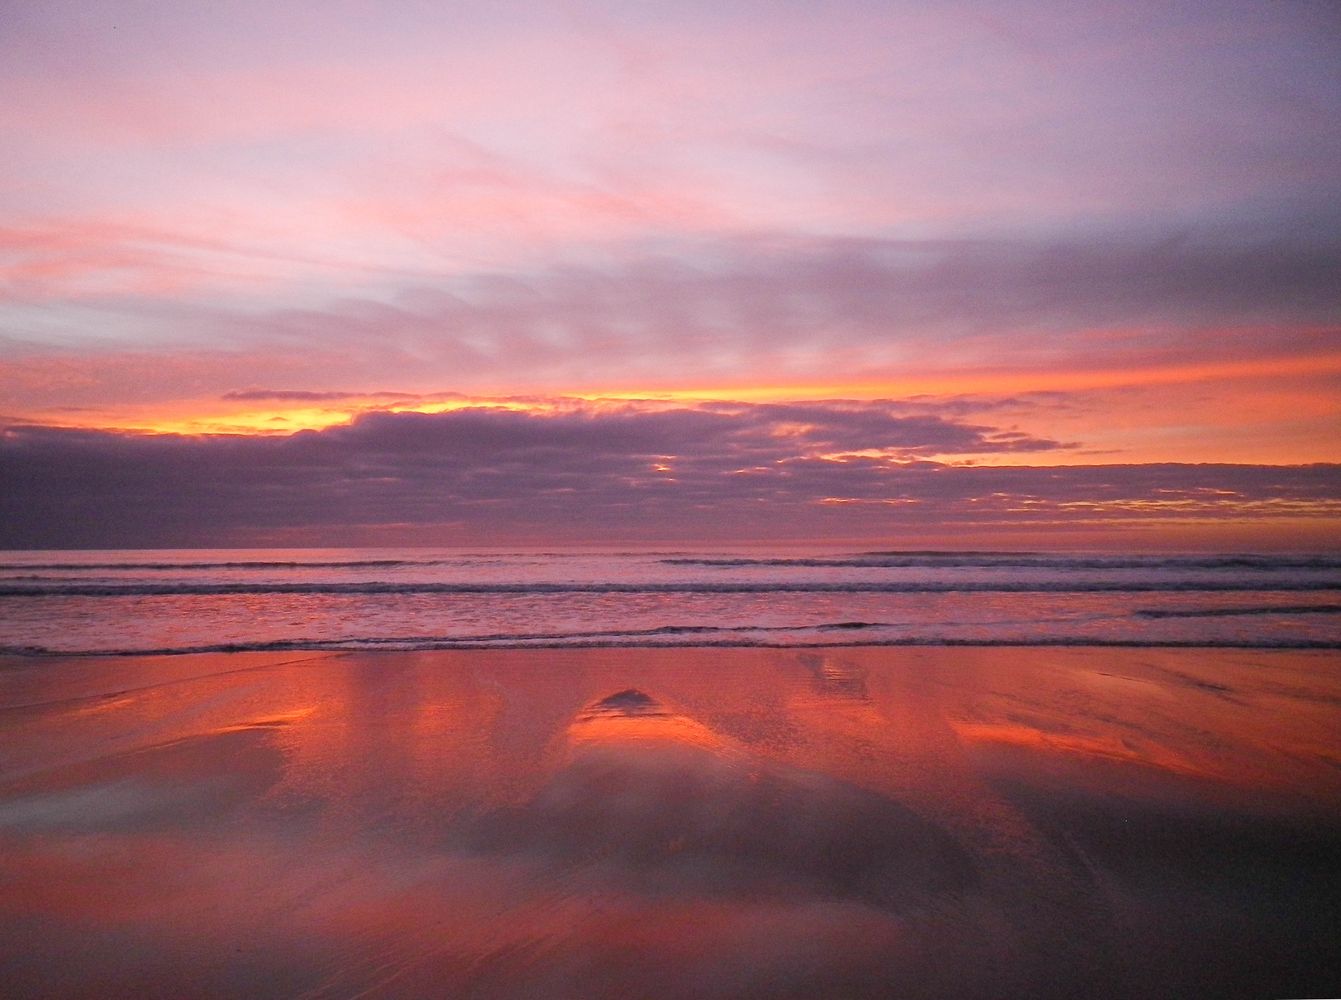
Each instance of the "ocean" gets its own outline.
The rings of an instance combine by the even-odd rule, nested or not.
[[[394,548],[390,549],[39,551],[0,553],[0,652],[13,655],[122,655],[255,650],[409,650],[586,646],[1104,645],[1341,649],[1341,556],[1334,554],[1140,554],[959,551],[611,551]]]

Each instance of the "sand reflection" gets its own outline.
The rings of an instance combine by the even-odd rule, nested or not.
[[[573,754],[528,803],[481,817],[468,831],[472,843],[491,852],[545,857],[557,865],[595,865],[612,889],[681,896],[855,900],[887,908],[922,904],[927,894],[964,889],[974,882],[974,868],[966,852],[946,833],[892,800],[819,773],[800,771],[761,759],[640,691],[629,689],[611,694],[584,709],[568,729]]]
[[[1327,876],[1341,861],[1341,769],[1337,769],[1341,682],[1334,654],[1051,650],[847,650],[624,650],[16,662],[0,674],[0,972],[16,995],[413,996],[1094,996],[1311,994],[1337,981],[1341,894]]]

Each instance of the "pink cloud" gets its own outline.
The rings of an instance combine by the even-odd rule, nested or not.
[[[1270,408],[1284,379],[1314,402],[1335,370],[1336,187],[1338,84],[1328,16],[1305,4],[1130,11],[1118,5],[1023,4],[1006,19],[988,7],[566,4],[497,6],[339,3],[332,9],[272,0],[223,6],[53,2],[11,10],[0,46],[0,139],[9,155],[0,194],[1,392],[12,415],[34,419],[36,409],[197,402],[257,384],[339,393],[377,384],[486,394],[893,382],[1055,387],[1075,372],[1217,385],[1218,399],[1197,411],[1234,410],[1254,377],[1259,449],[1272,432],[1296,442],[1327,424],[1316,403],[1292,430]],[[1171,437],[1195,431],[1169,417]]]

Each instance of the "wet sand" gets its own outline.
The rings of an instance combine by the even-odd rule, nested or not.
[[[142,658],[0,660],[0,982],[13,997],[199,996],[310,997],[1249,997],[1341,995],[1341,654],[1333,652],[1051,648],[851,649],[832,650],[595,649],[371,654],[245,654]]]

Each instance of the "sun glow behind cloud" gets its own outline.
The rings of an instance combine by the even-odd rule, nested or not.
[[[458,393],[358,392],[243,389],[212,398],[43,414],[40,422],[56,426],[111,429],[166,434],[283,434],[340,426],[367,412],[442,414],[462,409],[487,408],[541,414],[630,406],[651,409],[719,403],[780,403],[807,400],[896,400],[926,409],[987,413],[1008,432],[1062,434],[1074,442],[1076,453],[1023,456],[1004,453],[970,456],[990,464],[1158,461],[1244,461],[1301,462],[1338,460],[1338,439],[1318,429],[1341,424],[1341,395],[1330,390],[1341,381],[1341,354],[1304,359],[1210,363],[1133,371],[959,372],[854,384],[764,385],[688,389],[495,396]],[[1156,403],[1169,390],[1179,393],[1178,427]],[[1230,410],[1223,403],[1230,395],[1237,401]]]

